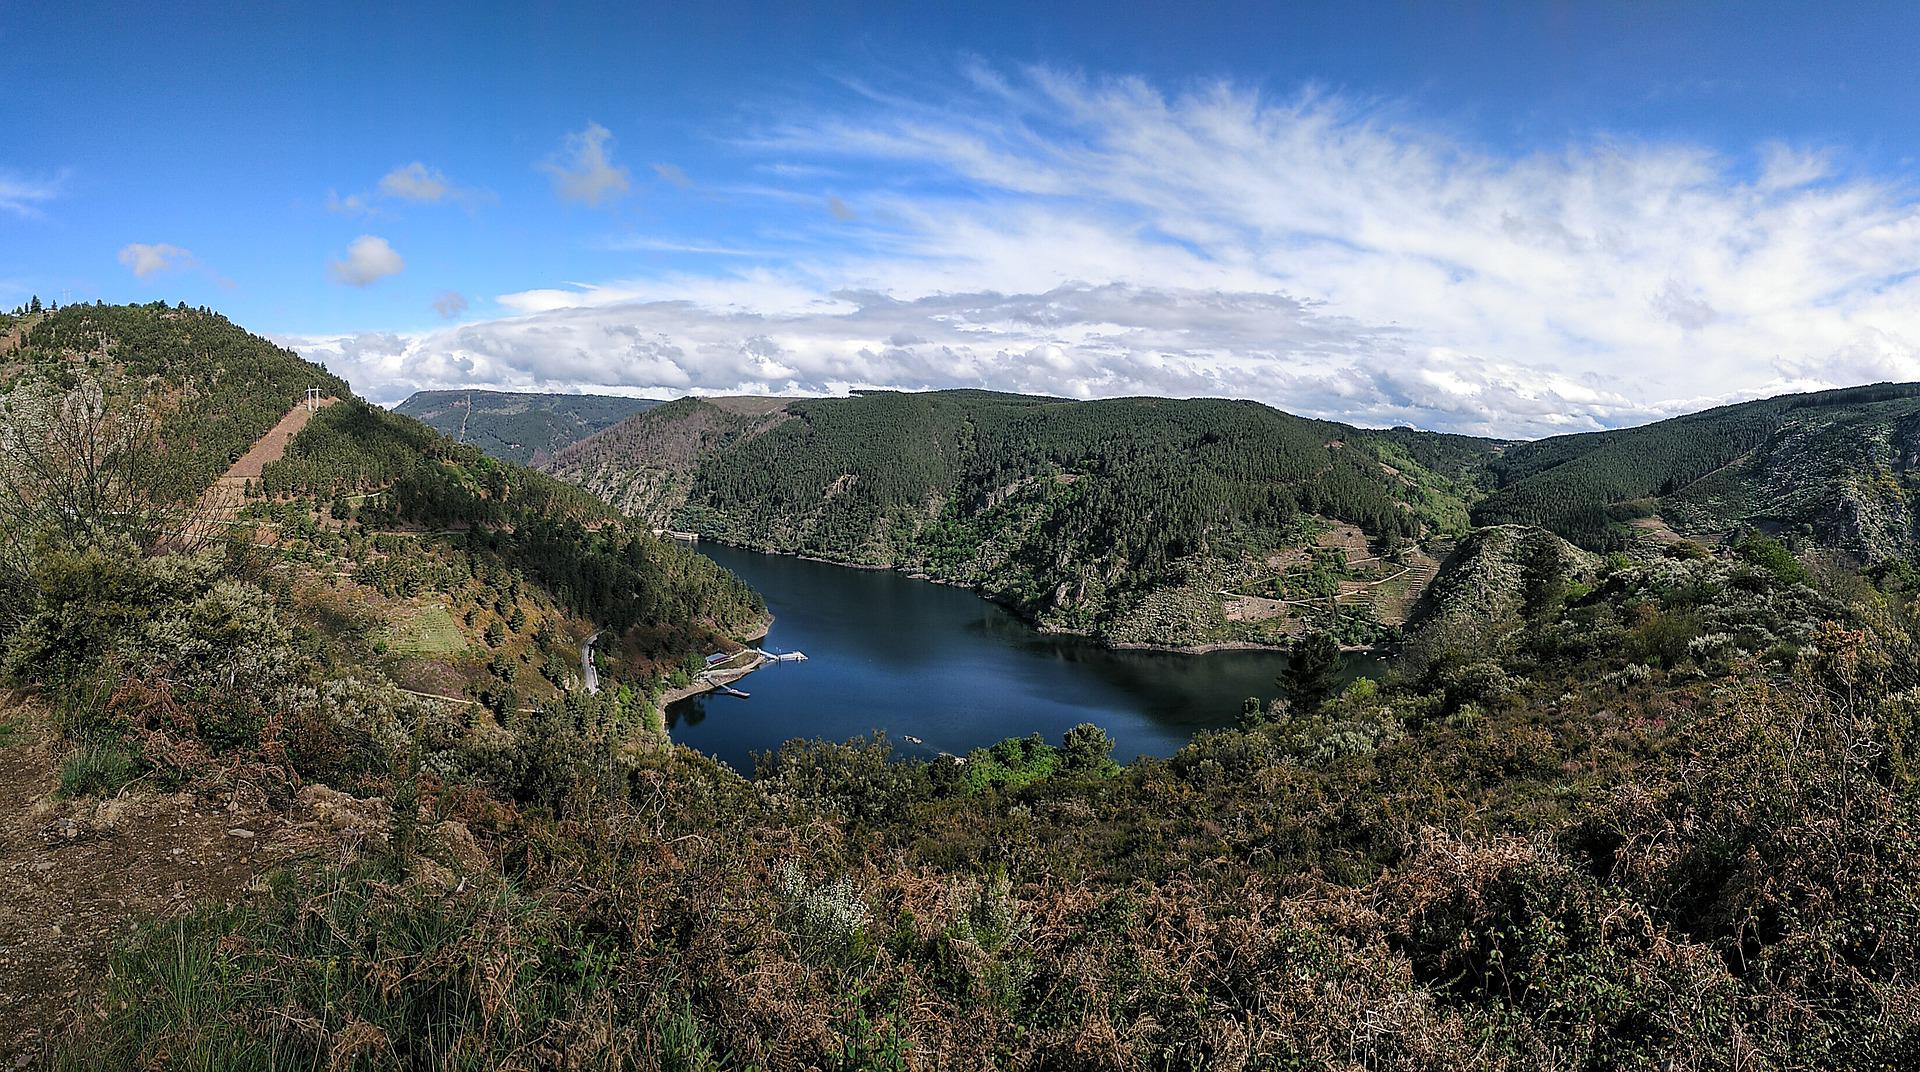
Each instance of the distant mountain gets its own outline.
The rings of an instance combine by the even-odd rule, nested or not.
[[[1419,557],[1420,540],[1465,531],[1475,476],[1499,443],[1409,430],[1373,431],[1292,416],[1250,401],[1141,399],[1082,401],[958,390],[921,393],[874,391],[843,399],[682,399],[639,415],[558,452],[543,468],[594,491],[652,524],[756,548],[901,569],[979,588],[1048,627],[1096,634],[1112,642],[1196,645],[1280,640],[1321,619],[1364,641],[1411,602],[1404,586],[1431,573],[1388,558]]]
[[[1557,437],[1512,447],[1487,466],[1492,493],[1472,511],[1477,524],[1525,523],[1544,527],[1592,550],[1618,549],[1645,537],[1715,539],[1747,526],[1870,560],[1920,551],[1920,384],[1882,384],[1780,397],[1715,408],[1631,429]]]
[[[474,390],[418,391],[395,408],[396,413],[415,418],[458,441],[472,444],[490,456],[526,465],[622,420],[661,403],[653,400],[601,395],[504,392]]]

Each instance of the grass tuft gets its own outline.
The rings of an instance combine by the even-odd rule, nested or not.
[[[63,798],[115,794],[138,776],[138,764],[136,755],[123,746],[111,744],[85,745],[62,764],[56,795]]]

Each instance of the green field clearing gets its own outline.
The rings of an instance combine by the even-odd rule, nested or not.
[[[451,613],[445,606],[437,604],[402,612],[402,617],[389,626],[386,637],[389,649],[397,654],[423,656],[454,654],[466,650],[467,642]]]

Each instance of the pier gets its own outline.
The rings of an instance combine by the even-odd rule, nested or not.
[[[668,696],[663,702],[670,703],[687,696],[709,691],[742,699],[750,698],[749,692],[733,687],[731,683],[770,663],[808,661],[804,652],[771,652],[753,646],[733,652],[717,651],[706,656],[704,670],[698,674],[693,685]],[[738,665],[741,659],[751,659],[744,665]]]
[[[797,652],[775,653],[756,648],[752,650],[767,660],[777,662],[794,662],[807,661],[808,657],[804,652]]]

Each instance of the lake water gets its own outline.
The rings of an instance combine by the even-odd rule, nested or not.
[[[803,651],[810,661],[770,664],[736,683],[751,699],[705,694],[671,705],[667,711],[672,738],[750,773],[753,753],[771,751],[795,737],[842,740],[884,729],[902,754],[963,753],[1005,738],[1038,733],[1056,745],[1063,732],[1084,721],[1101,726],[1117,741],[1116,756],[1170,755],[1201,730],[1234,724],[1246,696],[1272,697],[1286,656],[1268,651],[1229,651],[1198,655],[1109,650],[1083,640],[1040,633],[969,590],[915,580],[891,571],[862,570],[702,543],[699,549],[761,592],[776,620],[763,645],[769,651]],[[901,739],[909,734],[925,741],[919,747]]]

